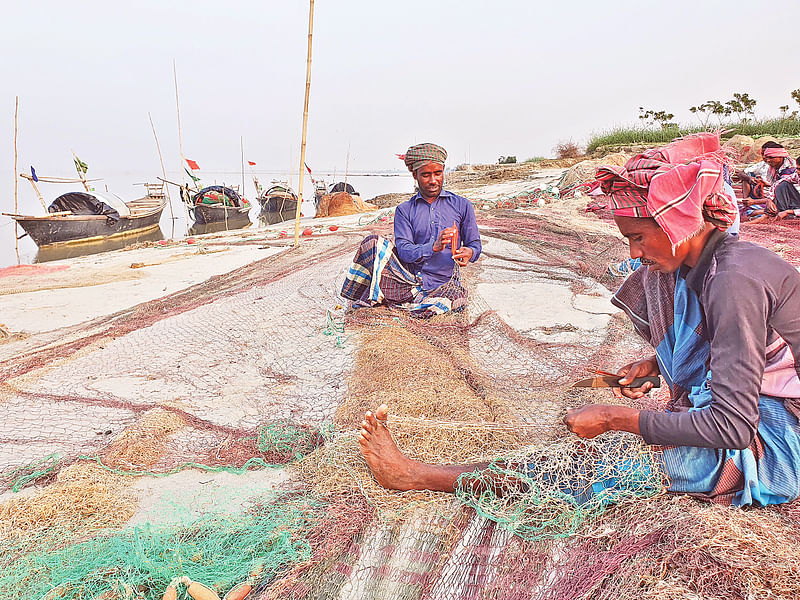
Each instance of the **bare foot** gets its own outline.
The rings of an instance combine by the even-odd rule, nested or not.
[[[415,486],[415,478],[414,474],[416,462],[405,456],[396,445],[385,423],[388,415],[388,408],[384,403],[373,413],[369,411],[365,413],[365,418],[362,422],[359,437],[359,444],[363,455],[376,480],[384,487],[390,489],[402,490],[421,489]]]

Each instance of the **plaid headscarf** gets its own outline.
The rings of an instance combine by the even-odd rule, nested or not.
[[[416,172],[418,169],[430,163],[436,163],[444,166],[447,156],[446,150],[440,146],[430,143],[424,143],[409,147],[404,155],[396,155],[404,161],[407,167],[412,173]]]
[[[662,148],[652,149],[633,157],[622,167],[602,166],[597,171],[597,178],[604,193],[611,197],[611,207],[615,215],[634,217],[653,217],[668,236],[674,248],[693,236],[703,228],[705,215],[717,228],[726,229],[735,221],[737,210],[736,203],[723,192],[723,169],[726,159],[717,133],[704,133],[677,140]]]

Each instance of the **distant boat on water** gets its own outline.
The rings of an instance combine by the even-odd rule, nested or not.
[[[271,186],[263,192],[258,181],[255,177],[254,182],[259,194],[257,199],[261,207],[259,215],[259,219],[262,224],[267,225],[295,219],[297,208],[298,197],[294,190],[285,182],[277,181],[273,181]]]
[[[3,213],[17,222],[38,247],[44,247],[59,244],[74,244],[116,239],[137,235],[159,228],[159,222],[166,200],[162,184],[145,184],[146,196],[127,202],[112,192],[99,192],[89,188],[89,182],[98,180],[89,180],[84,177],[86,170],[85,164],[75,157],[80,179],[37,176],[32,167],[31,174],[24,173],[19,176],[30,181],[44,208],[45,203],[36,183],[82,184],[85,190],[68,192],[59,196],[46,208],[48,214],[39,216]]]
[[[250,202],[239,194],[237,190],[232,187],[227,186],[211,185],[192,192],[187,186],[181,187],[181,197],[188,207],[190,215],[194,221],[195,226],[201,225],[222,224],[224,229],[237,229],[250,225],[249,212],[251,208]]]

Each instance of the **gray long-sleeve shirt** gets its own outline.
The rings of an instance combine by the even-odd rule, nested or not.
[[[791,265],[767,249],[718,231],[710,237],[697,264],[686,274],[687,285],[697,293],[704,312],[710,342],[711,404],[706,408],[690,412],[666,412],[642,411],[639,418],[640,431],[645,441],[652,444],[738,449],[746,448],[753,440],[758,424],[758,400],[767,359],[767,347],[781,337],[788,345],[794,358],[795,375],[800,372],[800,273]]]

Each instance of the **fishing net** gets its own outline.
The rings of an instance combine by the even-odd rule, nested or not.
[[[52,597],[94,598],[109,592],[106,597],[132,597],[159,598],[177,575],[204,583],[221,595],[240,583],[250,581],[262,586],[287,566],[308,559],[309,547],[302,533],[316,516],[314,509],[302,500],[281,498],[264,505],[255,505],[242,514],[224,514],[208,515],[188,523],[134,526],[65,546],[56,535],[65,533],[54,531],[40,539],[36,549],[21,545],[7,545],[1,558],[0,590],[4,597],[13,597],[18,590],[31,598]]]
[[[368,233],[390,234],[392,221],[373,216],[358,229],[307,238],[300,246],[178,292],[84,324],[7,341],[0,348],[0,598],[160,598],[171,582],[179,599],[188,598],[190,581],[204,584],[221,597],[239,584],[252,587],[247,598],[601,598],[758,597],[765,589],[778,599],[798,596],[797,510],[794,504],[767,510],[731,510],[665,494],[658,453],[630,434],[610,434],[582,441],[567,433],[561,421],[567,408],[613,400],[609,393],[568,387],[595,368],[613,369],[649,352],[607,300],[619,281],[608,274],[607,264],[627,257],[627,246],[607,223],[585,215],[578,202],[527,184],[518,192],[476,197],[484,254],[450,282],[468,291],[463,310],[421,319],[401,309],[382,307],[349,310],[338,292],[360,240]],[[387,425],[401,450],[414,459],[451,464],[488,463],[489,467],[464,476],[455,494],[389,491],[376,483],[360,453],[357,438],[362,415],[384,402],[390,409]],[[234,244],[272,244],[272,237],[245,232]],[[636,405],[663,408],[664,392]],[[224,238],[209,238],[209,248],[227,243]]]
[[[754,242],[771,250],[789,262],[796,265],[800,264],[800,219],[785,219],[787,220],[756,223],[743,223],[740,229],[740,238],[744,240]]]
[[[612,153],[606,155],[601,158],[584,160],[575,164],[565,171],[558,185],[560,190],[567,192],[580,186],[595,181],[597,168],[604,165],[621,166],[625,164],[630,157],[630,155],[622,153]]]

